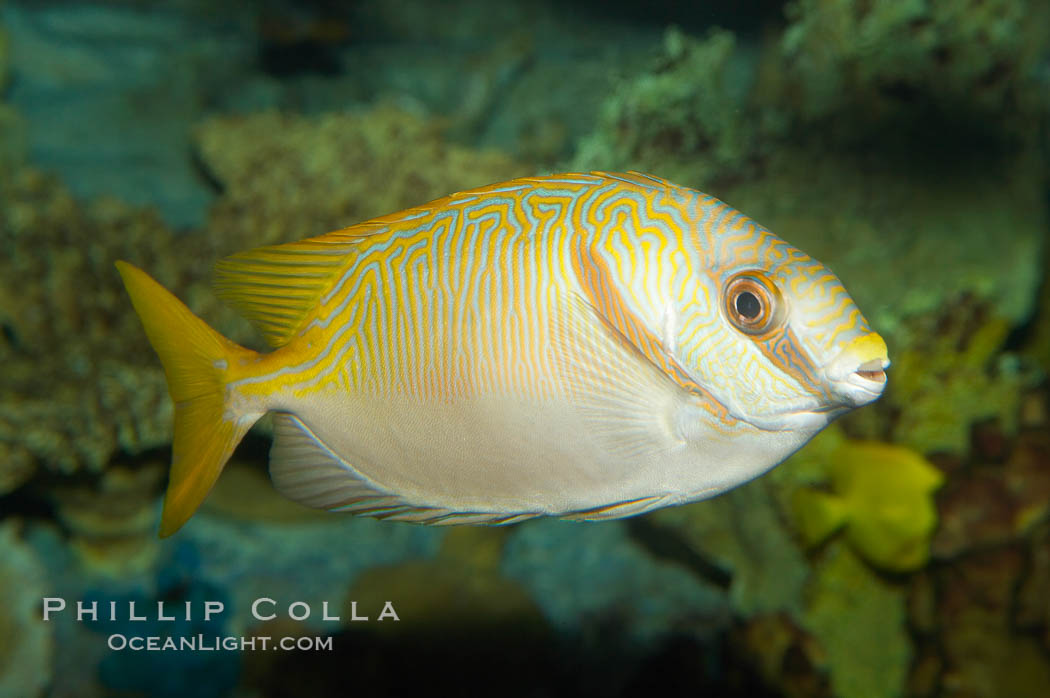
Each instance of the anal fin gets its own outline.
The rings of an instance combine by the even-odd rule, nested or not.
[[[667,505],[672,498],[672,495],[657,495],[619,502],[590,509],[564,514],[561,518],[583,521],[594,521],[624,518],[641,514]]]
[[[274,485],[284,496],[310,507],[324,509],[336,509],[355,504],[365,508],[399,507],[402,503],[396,496],[376,486],[332,451],[296,416],[286,413],[276,413],[274,417],[274,439],[270,454],[270,475]]]

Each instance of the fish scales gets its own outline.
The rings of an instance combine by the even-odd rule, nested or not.
[[[747,217],[711,196],[640,173],[590,173],[528,178],[476,189],[308,240],[240,253],[218,263],[216,292],[252,321],[276,349],[254,353],[222,339],[142,272],[122,262],[117,266],[165,368],[177,407],[171,481],[161,531],[170,534],[192,515],[246,429],[265,412],[276,412],[270,475],[282,493],[311,506],[431,523],[508,523],[543,514],[580,518],[613,518],[714,495],[764,472],[790,454],[838,414],[878,397],[885,382],[886,350],[833,273]]]

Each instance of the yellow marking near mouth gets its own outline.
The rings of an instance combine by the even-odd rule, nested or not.
[[[888,352],[887,346],[883,338],[876,333],[872,332],[858,337],[853,340],[845,347],[844,352],[848,352],[854,356],[860,365],[869,361],[876,360],[887,360]]]

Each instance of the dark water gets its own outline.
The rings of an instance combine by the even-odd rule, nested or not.
[[[352,2],[8,2],[0,16],[0,696],[270,696],[482,691],[513,695],[624,695],[672,689],[726,696],[1050,696],[1050,286],[1047,275],[1050,133],[1050,6],[1038,0],[919,5],[888,0],[637,4],[383,0]],[[260,349],[260,336],[214,298],[210,265],[230,252],[317,235],[458,191],[523,175],[585,170],[639,170],[708,192],[747,214],[833,269],[890,349],[889,387],[879,401],[845,416],[772,473],[715,499],[620,521],[577,523],[542,519],[504,528],[428,527],[312,512],[277,496],[265,475],[270,428],[265,422],[248,435],[200,512],[174,537],[156,538],[171,451],[172,410],[161,371],[112,264],[121,258],[142,266],[227,337]]]

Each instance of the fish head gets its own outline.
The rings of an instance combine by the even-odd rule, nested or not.
[[[728,254],[705,271],[706,313],[706,330],[696,331],[697,322],[685,321],[678,339],[683,366],[735,417],[764,430],[816,432],[841,413],[876,400],[884,391],[889,360],[885,340],[872,330],[839,279],[820,263],[763,229],[757,253],[742,261]]]

